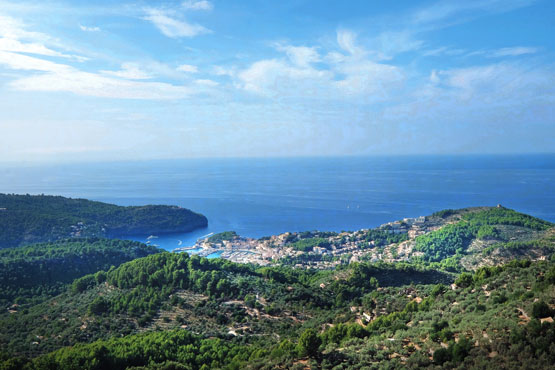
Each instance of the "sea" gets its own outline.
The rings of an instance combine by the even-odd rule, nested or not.
[[[167,250],[194,245],[198,239],[222,231],[235,231],[241,236],[258,238],[290,231],[349,231],[373,227],[403,218],[427,215],[442,209],[502,205],[555,223],[555,154],[531,155],[382,156],[362,157],[181,159],[117,162],[49,164],[34,165],[13,163],[0,165],[0,193],[47,194],[95,200],[123,205],[165,204],[182,206],[207,216],[209,223],[207,228],[188,233],[165,235],[129,235],[129,239],[149,242]]]

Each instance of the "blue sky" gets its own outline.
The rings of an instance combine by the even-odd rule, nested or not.
[[[555,67],[554,62],[555,2],[549,0],[417,1],[249,1],[188,0],[135,2],[90,1],[52,2],[0,1],[0,160],[17,162],[115,160],[205,157],[235,157],[465,153],[523,153],[555,151]]]

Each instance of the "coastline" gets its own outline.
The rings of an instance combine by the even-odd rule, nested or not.
[[[341,264],[341,260],[336,259],[343,256],[348,258],[346,262],[355,262],[362,258],[368,258],[373,261],[383,260],[387,262],[404,261],[412,254],[412,242],[418,236],[431,231],[437,230],[442,225],[434,220],[421,216],[417,218],[408,218],[383,224],[374,229],[362,229],[352,232],[333,233],[316,231],[310,234],[316,236],[332,234],[322,239],[322,244],[331,247],[315,246],[308,252],[298,250],[291,246],[291,240],[302,239],[301,235],[307,233],[288,232],[259,239],[237,236],[228,240],[212,242],[208,238],[200,239],[192,246],[174,248],[172,252],[183,252],[209,258],[222,258],[239,263],[250,263],[263,266],[272,265],[285,258],[296,258],[308,254],[316,255],[322,257],[331,257],[336,260],[318,263],[299,264],[295,267],[306,267],[327,268]],[[366,234],[372,230],[391,230],[392,234],[408,233],[409,240],[400,244],[401,253],[392,251],[392,247],[397,247],[398,243],[392,243],[380,251],[369,247],[375,244],[365,245],[366,241],[359,236]]]

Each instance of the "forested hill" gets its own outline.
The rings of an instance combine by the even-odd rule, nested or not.
[[[211,259],[185,253],[171,253],[135,242],[101,239],[73,239],[0,250],[0,307],[0,369],[259,369],[485,369],[552,368],[555,360],[555,229],[551,223],[501,207],[484,207],[442,211],[420,220],[407,219],[376,229],[343,234],[307,233],[289,234],[282,247],[299,252],[298,259],[311,258],[312,248],[326,237],[333,252],[347,245],[351,254],[370,251],[393,261],[344,258],[330,268],[320,265],[279,263],[264,267],[217,258]],[[241,238],[230,231],[213,237],[213,243],[236,242]],[[405,261],[395,260],[393,250],[407,257]]]
[[[35,304],[60,293],[65,290],[67,285],[77,278],[102,270],[107,270],[122,263],[153,254],[161,252],[158,248],[133,241],[92,238],[88,239],[69,239],[51,243],[43,243],[20,247],[0,249],[0,307],[9,307],[15,304],[17,307]]]
[[[453,282],[444,274],[400,264],[354,264],[339,270],[316,271],[281,268],[256,268],[218,259],[213,260],[165,252],[133,261],[111,270],[80,278],[63,294],[27,310],[0,315],[0,360],[0,369],[292,369],[468,369],[519,369],[526,362],[529,369],[550,369],[555,360],[554,341],[555,261],[514,261],[503,266],[481,268],[473,274],[463,273]],[[387,275],[399,277],[394,283]]]
[[[151,234],[185,232],[208,226],[206,216],[195,213],[190,210],[176,206],[158,205],[132,206],[124,207],[90,200],[66,198],[59,196],[31,195],[0,194],[0,248],[11,247],[41,242],[48,242],[73,237],[115,237],[136,234]]]

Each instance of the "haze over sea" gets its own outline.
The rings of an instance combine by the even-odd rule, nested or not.
[[[0,192],[9,193],[50,194],[104,201],[120,205],[175,204],[206,215],[209,221],[209,228],[185,234],[160,236],[151,242],[169,250],[182,246],[193,245],[198,238],[211,233],[233,230],[243,236],[258,237],[292,231],[320,230],[335,231],[369,228],[394,220],[430,214],[441,209],[498,204],[551,221],[555,221],[555,195],[553,191],[555,180],[555,154],[539,155],[482,155],[306,158],[237,159],[199,159],[19,166],[7,163],[0,166]],[[137,235],[130,238],[145,241],[148,235]]]

